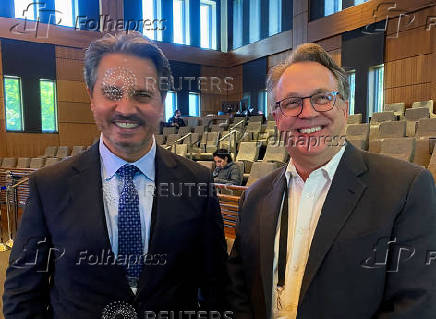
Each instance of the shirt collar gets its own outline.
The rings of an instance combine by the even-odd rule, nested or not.
[[[341,159],[345,150],[345,145],[341,147],[341,148],[333,157],[328,163],[312,172],[309,176],[313,174],[315,175],[318,174],[322,173],[326,174],[329,179],[332,180]],[[291,177],[291,176],[294,178],[299,176],[296,169],[295,165],[293,163],[293,159],[291,158],[288,164],[285,172],[285,176],[288,184]]]
[[[103,142],[102,136],[100,137],[99,148],[100,155],[102,166],[102,172],[104,180],[110,180],[115,174],[118,169],[124,165],[128,164],[136,166],[146,178],[154,182],[155,178],[155,162],[156,146],[154,134],[151,148],[149,152],[148,152],[135,162],[130,163],[122,159],[111,152]]]

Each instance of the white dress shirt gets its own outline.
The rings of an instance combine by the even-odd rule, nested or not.
[[[280,222],[278,222],[274,246],[273,275],[272,300],[272,317],[275,319],[295,319],[297,315],[297,309],[300,291],[311,244],[324,202],[331,185],[335,173],[339,163],[345,150],[344,145],[327,164],[312,172],[307,179],[306,182],[299,176],[291,158],[287,167],[285,174],[288,185],[288,209],[289,209],[286,270],[285,273],[285,286],[282,288],[277,288],[278,275],[278,257],[280,230]]]
[[[103,142],[101,136],[99,146],[101,165],[101,171],[103,191],[103,201],[107,227],[113,253],[116,257],[118,254],[118,210],[119,198],[123,185],[123,181],[115,172],[125,164],[134,165],[140,170],[142,174],[136,174],[133,181],[139,197],[139,207],[142,239],[145,255],[148,250],[148,244],[150,236],[150,228],[153,199],[153,194],[155,186],[155,163],[156,145],[154,137],[150,151],[134,163],[129,163],[112,153]]]

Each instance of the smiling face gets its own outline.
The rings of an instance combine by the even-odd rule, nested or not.
[[[273,112],[279,132],[285,132],[288,137],[286,147],[289,153],[294,159],[299,160],[305,159],[314,163],[318,162],[322,164],[330,160],[333,155],[337,152],[338,148],[330,145],[329,138],[337,137],[344,135],[345,127],[348,111],[348,102],[343,100],[339,94],[333,107],[330,111],[322,112],[318,112],[313,108],[309,99],[303,99],[303,108],[300,114],[296,117],[284,116],[278,107]],[[318,63],[314,62],[301,62],[290,65],[283,73],[274,89],[275,97],[275,101],[280,101],[285,98],[290,97],[305,97],[310,96],[316,93],[338,91],[338,86],[337,81],[333,74],[330,70]],[[297,141],[305,141],[300,143]]]
[[[89,92],[91,99],[91,107],[97,126],[101,130],[104,144],[116,155],[128,161],[135,161],[148,152],[151,148],[153,132],[157,129],[163,116],[163,102],[160,92],[156,86],[146,85],[151,77],[157,84],[157,71],[151,60],[124,54],[109,54],[102,58],[98,68],[97,77],[93,92]]]

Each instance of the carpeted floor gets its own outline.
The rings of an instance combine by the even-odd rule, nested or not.
[[[5,274],[8,263],[10,252],[11,251],[8,251],[4,252],[0,252],[0,296],[2,297],[3,295],[5,276]],[[4,319],[3,313],[2,309],[3,309],[2,299],[1,297],[0,299],[0,319]]]

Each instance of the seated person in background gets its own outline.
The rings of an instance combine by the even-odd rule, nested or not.
[[[174,113],[173,117],[170,118],[168,122],[171,126],[174,126],[178,128],[181,127],[186,126],[185,122],[184,121],[181,117],[181,113],[180,110],[177,109]]]
[[[213,153],[213,157],[216,167],[213,173],[214,182],[216,183],[237,185],[241,185],[242,181],[242,173],[239,167],[232,161],[232,157],[226,149],[219,149]]]

